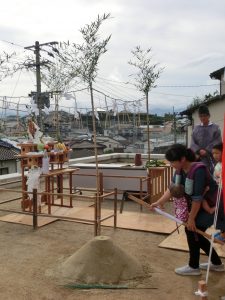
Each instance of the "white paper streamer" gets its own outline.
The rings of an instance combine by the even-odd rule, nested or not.
[[[183,224],[183,222],[177,218],[175,216],[171,215],[168,213],[156,207],[153,209],[158,213],[174,221],[179,224]]]
[[[27,175],[27,181],[26,183],[27,187],[27,191],[31,193],[33,192],[33,189],[37,189],[38,193],[40,190],[40,176],[42,173],[42,169],[38,167],[39,168],[30,169]],[[41,195],[38,195],[37,199],[38,201],[38,205],[41,205]],[[32,198],[32,195],[29,195],[30,198]]]
[[[203,292],[202,291],[198,289],[195,293],[196,296],[207,297],[208,296],[208,292],[207,291]]]
[[[45,105],[43,111],[46,112],[44,113],[48,115],[49,113],[49,107],[48,109]]]
[[[97,111],[97,109],[95,109],[94,114],[97,120],[99,121],[100,119],[99,120],[99,115]]]
[[[116,116],[118,112],[118,108],[117,105],[116,100],[113,101],[113,105],[112,109],[114,113],[113,116]]]

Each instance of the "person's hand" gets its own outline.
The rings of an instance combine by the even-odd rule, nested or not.
[[[203,149],[199,150],[200,157],[201,156],[206,156],[207,155],[207,151]]]
[[[221,172],[215,171],[214,174],[215,177],[220,178],[221,174]]]
[[[153,209],[157,207],[161,209],[164,209],[164,206],[163,205],[158,203],[158,201],[157,201],[153,203],[152,203],[149,208],[151,211],[155,210]]]
[[[195,220],[189,217],[188,222],[187,220],[187,225],[186,226],[188,230],[192,231],[196,231],[196,229]]]
[[[195,153],[197,154],[195,154],[196,161],[198,161],[200,158],[200,154]]]
[[[204,191],[203,196],[210,190],[209,186],[207,186]]]
[[[212,214],[216,213],[215,212],[216,207],[210,207],[209,209],[209,213]]]

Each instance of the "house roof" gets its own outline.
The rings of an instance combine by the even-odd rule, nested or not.
[[[115,138],[111,138],[107,136],[99,136],[101,137],[97,136],[96,138],[98,143],[102,144],[107,143],[118,143],[116,144],[120,143],[119,141],[114,139]]]
[[[221,95],[218,95],[214,97],[208,99],[203,102],[199,103],[196,105],[194,105],[187,109],[181,112],[180,111],[180,115],[185,115],[189,116],[193,114],[197,109],[198,111],[199,106],[203,104],[207,106],[211,104],[211,103],[215,103],[221,101],[225,101],[225,94]]]
[[[225,68],[224,66],[223,68],[222,68],[211,73],[210,74],[210,78],[213,79],[221,80],[221,76],[224,74]]]
[[[9,139],[5,137],[1,139],[0,140],[1,142],[5,142],[9,144],[15,148],[19,150],[21,150],[21,147],[19,146],[18,145],[19,142],[21,142],[21,140],[17,139],[14,140],[10,138],[11,139]]]
[[[83,141],[71,143],[70,147],[73,149],[93,149],[94,147],[94,143],[91,141],[85,140]],[[100,145],[102,144],[97,143],[97,148],[104,149],[102,148],[106,148],[106,146],[104,145]]]
[[[20,150],[17,149],[7,142],[0,140],[0,160],[15,160],[15,155],[18,155],[20,151]]]

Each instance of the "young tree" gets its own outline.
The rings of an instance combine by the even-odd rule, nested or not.
[[[140,46],[138,46],[133,50],[130,52],[133,54],[134,60],[130,60],[128,63],[133,66],[137,68],[137,73],[130,75],[134,76],[135,80],[134,84],[137,88],[139,91],[143,93],[146,99],[146,109],[147,113],[146,120],[147,124],[148,154],[148,159],[150,162],[150,145],[149,122],[149,92],[152,88],[156,87],[155,82],[159,77],[163,70],[163,68],[158,68],[158,63],[152,63],[151,50],[151,48],[150,48],[146,50],[142,50]]]
[[[111,37],[111,34],[106,38],[101,40],[99,37],[99,32],[100,28],[104,21],[108,20],[110,18],[110,14],[104,14],[101,16],[98,15],[97,20],[94,21],[80,29],[84,42],[81,44],[73,44],[74,49],[73,53],[76,53],[76,62],[78,66],[74,68],[72,63],[70,72],[72,75],[74,71],[75,75],[78,71],[78,76],[87,84],[90,91],[91,99],[92,112],[93,130],[93,137],[95,149],[96,173],[97,201],[97,212],[100,213],[100,207],[99,190],[100,182],[98,166],[98,158],[96,136],[96,131],[95,112],[93,92],[93,82],[94,82],[98,72],[98,67],[100,58],[103,54],[107,52],[106,47]],[[65,60],[69,61],[71,55],[68,54]],[[100,228],[97,228],[96,234],[100,234]],[[100,218],[100,215],[97,216]]]
[[[5,78],[9,76],[11,76],[20,68],[19,66],[12,63],[12,59],[16,56],[16,53],[14,52],[10,54],[7,54],[6,52],[2,52],[4,53],[0,54],[0,82]]]
[[[68,74],[67,70],[68,66],[66,65],[64,60],[62,60],[60,56],[56,56],[56,58],[54,62],[55,63],[50,65],[52,66],[46,68],[42,68],[41,75],[41,79],[44,84],[48,87],[49,91],[53,93],[55,104],[55,118],[56,134],[57,140],[61,140],[60,128],[59,123],[59,102],[61,97],[70,87],[75,76],[75,74],[71,75]]]

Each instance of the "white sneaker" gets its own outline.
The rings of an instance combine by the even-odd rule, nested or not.
[[[210,266],[210,271],[224,272],[225,271],[224,264],[219,265],[215,265],[211,263]],[[204,263],[200,264],[200,269],[206,270],[208,267],[208,263]]]
[[[190,276],[193,275],[193,276],[197,275],[201,275],[201,272],[199,268],[193,269],[195,268],[193,268],[188,265],[178,268],[175,269],[175,273],[181,275],[187,276],[190,275]]]

